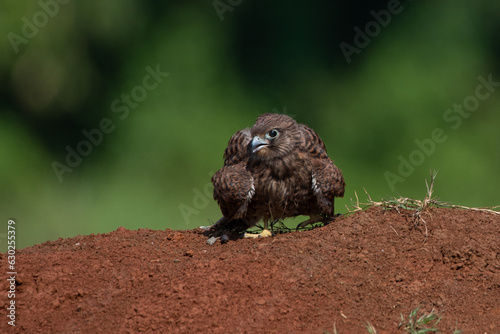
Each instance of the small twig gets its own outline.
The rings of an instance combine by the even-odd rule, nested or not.
[[[397,231],[396,231],[392,225],[389,225],[399,238],[400,236]]]

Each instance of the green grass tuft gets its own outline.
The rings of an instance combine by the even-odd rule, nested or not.
[[[401,313],[401,321],[398,328],[402,328],[411,334],[423,334],[433,332],[437,332],[438,330],[436,327],[439,322],[440,322],[441,318],[435,313],[434,309],[428,314],[424,313],[422,316],[418,317],[417,316],[420,306],[411,311],[406,321],[404,317]]]
[[[377,332],[374,326],[369,322],[367,322],[366,327],[367,330],[369,334],[377,334]]]

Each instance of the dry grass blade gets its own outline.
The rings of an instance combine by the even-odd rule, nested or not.
[[[500,213],[499,211],[495,211],[494,209],[498,209],[500,208],[500,204],[499,206],[489,207],[482,208],[470,207],[459,205],[454,205],[450,204],[446,206],[450,208],[455,208],[471,210],[475,211],[484,212],[497,215],[500,215]]]

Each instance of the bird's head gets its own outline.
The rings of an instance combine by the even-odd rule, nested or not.
[[[265,114],[258,117],[255,124],[251,129],[251,133],[252,139],[248,146],[248,154],[252,157],[262,160],[266,160],[283,157],[288,154],[297,146],[301,139],[301,135],[297,122],[287,115],[277,114]]]

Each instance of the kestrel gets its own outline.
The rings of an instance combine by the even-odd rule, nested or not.
[[[218,203],[224,216],[208,229],[211,236],[216,237],[235,231],[239,233],[255,225],[262,220],[264,227],[259,235],[246,233],[244,237],[259,236],[270,236],[269,222],[302,215],[311,217],[297,226],[302,227],[319,222],[328,223],[335,219],[334,204],[335,197],[343,197],[345,185],[342,173],[328,156],[323,142],[317,134],[306,125],[297,123],[293,118],[282,114],[264,114],[259,116],[251,129],[246,128],[237,132],[232,136],[224,153],[224,165],[212,178],[214,189],[214,198]]]

